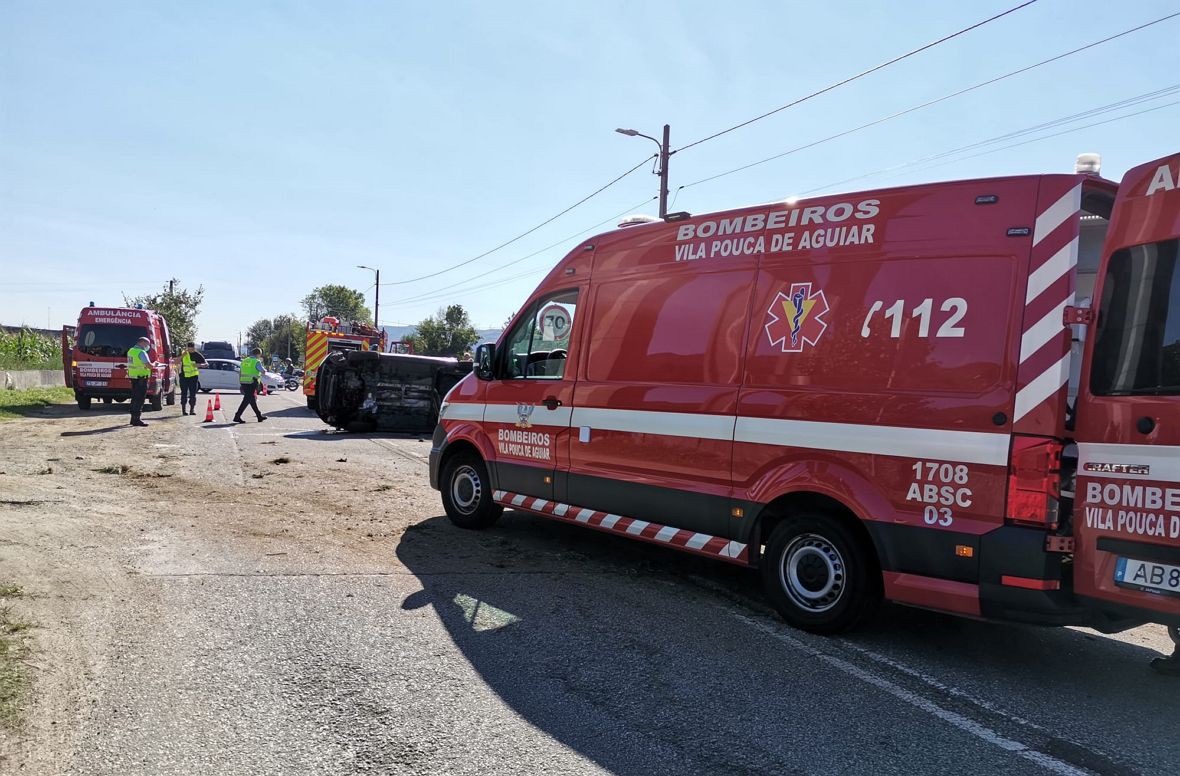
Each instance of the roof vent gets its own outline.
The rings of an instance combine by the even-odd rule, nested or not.
[[[1075,164],[1075,174],[1084,174],[1099,175],[1101,167],[1101,156],[1097,153],[1083,153],[1078,155]]]
[[[623,228],[657,222],[661,220],[653,216],[640,214],[624,217],[618,224],[618,228]]]

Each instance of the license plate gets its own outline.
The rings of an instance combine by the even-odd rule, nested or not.
[[[87,380],[83,383],[89,387],[103,387],[107,385],[107,380]]]
[[[1153,592],[1180,595],[1180,566],[1163,564],[1129,558],[1120,557],[1117,561],[1114,574],[1114,580],[1117,585]]]

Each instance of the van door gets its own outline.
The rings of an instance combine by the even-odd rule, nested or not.
[[[1179,153],[1128,171],[1118,189],[1095,292],[1095,319],[1090,325],[1076,413],[1076,437],[1079,453],[1073,517],[1075,544],[1075,592],[1112,616],[1180,625],[1180,157]]]
[[[483,427],[495,452],[495,458],[489,462],[497,489],[512,494],[554,499],[554,477],[568,469],[570,419],[574,394],[576,347],[576,329],[580,291],[576,288],[545,294],[532,301],[517,317],[498,349],[495,379],[487,383]]]

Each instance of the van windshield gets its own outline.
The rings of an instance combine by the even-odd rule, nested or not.
[[[1112,255],[1106,272],[1091,374],[1091,392],[1096,395],[1180,395],[1180,274],[1177,270],[1179,240],[1173,240],[1121,249]]]
[[[125,357],[129,348],[135,345],[139,337],[144,336],[146,332],[141,327],[107,324],[88,324],[79,328],[76,338],[77,348],[88,355],[103,357]]]

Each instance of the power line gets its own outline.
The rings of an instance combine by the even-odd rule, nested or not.
[[[657,155],[653,155],[644,158],[641,162],[558,213],[524,232],[476,256],[441,270],[414,278],[381,284],[385,286],[403,285],[438,276],[470,264],[522,239],[569,212],[617,183],[646,164]]]
[[[864,77],[985,25],[1034,4],[1038,0],[1025,0],[1027,1],[953,33],[914,49],[887,61],[799,98],[787,104],[676,149],[676,153],[706,142],[771,116]]]
[[[827,184],[802,192],[804,196],[855,181],[914,167],[944,158],[931,168],[1047,139],[1128,118],[1175,105],[1180,101],[1168,103],[1132,113],[1019,142],[994,148],[971,156],[946,160],[945,157],[1057,126],[1084,118],[1123,108],[1175,92],[1180,86],[1168,88],[1076,114],[966,145],[958,148],[908,161],[903,163]]]
[[[628,213],[632,212],[644,204],[657,198],[653,196],[643,200],[604,220],[536,251],[477,275],[468,278],[459,285],[462,285],[502,270],[545,252],[576,238],[615,220]],[[455,289],[454,285],[446,288],[439,288],[408,298],[392,300],[391,304],[415,302],[427,298],[433,298],[438,294],[444,294]]]
[[[676,191],[705,183],[770,162],[892,120],[1024,73],[1174,18],[1180,16],[1180,12],[1176,12],[1071,50],[1041,61],[984,81],[855,127],[776,154],[766,158],[680,186]]]

